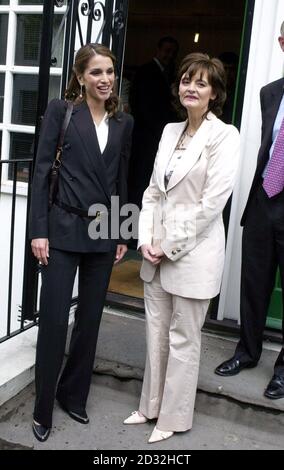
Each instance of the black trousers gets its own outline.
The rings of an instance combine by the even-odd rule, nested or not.
[[[258,362],[262,351],[263,332],[265,327],[267,314],[275,281],[276,271],[279,266],[281,277],[282,290],[284,295],[284,191],[270,200],[260,184],[251,202],[248,212],[243,232],[242,247],[241,292],[240,307],[241,319],[240,340],[237,346],[236,355],[243,361],[249,361]],[[275,363],[274,370],[276,374],[284,374],[284,352],[283,347]],[[283,319],[282,314],[282,333],[284,338]]]
[[[42,267],[42,284],[40,302],[40,313],[38,339],[37,344],[35,374],[36,396],[34,415],[34,419],[46,427],[52,427],[52,415],[55,396],[57,387],[57,395],[67,407],[78,413],[82,412],[85,408],[90,386],[99,328],[103,308],[115,254],[113,251],[106,253],[76,253],[50,249],[49,265]],[[75,321],[72,333],[68,358],[59,381],[58,379],[63,362],[68,325],[68,320],[73,288],[77,267],[79,267],[78,306],[75,316]]]

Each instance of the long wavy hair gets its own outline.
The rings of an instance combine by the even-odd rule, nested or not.
[[[115,69],[116,61],[115,57],[109,48],[101,44],[93,43],[89,43],[81,48],[77,51],[71,77],[65,92],[65,99],[73,101],[75,105],[80,103],[86,99],[84,86],[82,90],[82,97],[80,97],[81,89],[77,76],[83,75],[88,66],[90,59],[98,54],[110,58]],[[117,84],[115,79],[112,93],[105,103],[105,108],[110,118],[118,112],[119,101],[117,93]]]
[[[224,67],[221,61],[217,58],[210,58],[207,54],[199,53],[192,53],[183,58],[177,74],[177,78],[172,88],[174,99],[174,105],[179,114],[183,119],[187,117],[187,113],[185,109],[181,104],[178,93],[180,82],[184,74],[190,79],[199,72],[202,78],[203,72],[207,72],[208,76],[208,81],[212,88],[213,93],[216,94],[216,98],[209,101],[208,109],[204,117],[206,117],[209,111],[215,114],[217,117],[221,115],[223,106],[226,100],[226,75]]]

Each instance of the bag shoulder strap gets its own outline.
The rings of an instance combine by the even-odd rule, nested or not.
[[[68,101],[68,105],[66,111],[62,126],[58,143],[57,148],[57,150],[62,150],[62,147],[66,130],[67,130],[71,117],[73,110],[73,106],[74,106],[72,101]]]

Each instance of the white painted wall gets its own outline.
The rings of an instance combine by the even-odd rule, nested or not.
[[[252,32],[245,94],[241,130],[241,162],[238,181],[233,196],[231,217],[228,238],[226,260],[218,313],[218,319],[226,318],[239,320],[239,307],[241,252],[241,239],[242,231],[240,225],[240,220],[247,198],[255,170],[258,150],[260,145],[261,125],[261,117],[259,97],[259,92],[262,86],[283,76],[283,70],[284,56],[277,39],[280,35],[280,27],[284,17],[284,0],[256,0]]]
[[[0,327],[0,338],[6,334],[7,323],[6,319],[8,300],[8,283],[9,269],[10,247],[11,206],[12,200],[11,195],[2,193],[0,200],[0,212],[1,216],[0,223],[0,257],[1,261],[0,266]],[[21,305],[22,287],[24,256],[25,229],[26,223],[26,196],[18,196],[16,203],[15,236],[14,242],[13,281],[12,301],[11,312],[11,331],[18,329],[20,325],[17,320],[18,312],[18,306]]]

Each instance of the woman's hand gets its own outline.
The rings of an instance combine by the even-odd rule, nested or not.
[[[117,247],[116,251],[116,255],[114,264],[117,264],[124,256],[127,251],[128,250],[127,245],[123,244],[118,244]]]
[[[31,245],[32,251],[34,255],[38,260],[41,264],[48,265],[49,251],[49,240],[45,238],[38,238],[32,240]]]
[[[164,253],[160,247],[152,247],[152,245],[145,244],[141,246],[141,250],[143,257],[151,263],[151,264],[156,265],[160,264],[161,261],[164,255]]]

